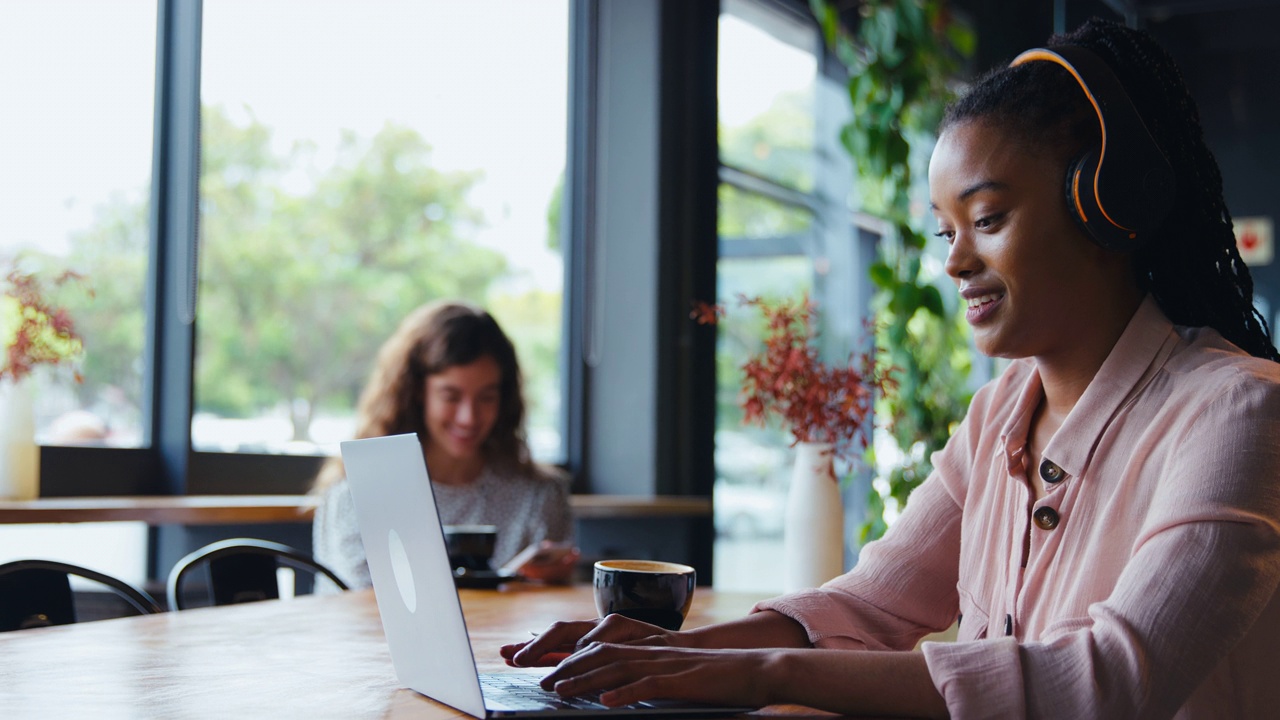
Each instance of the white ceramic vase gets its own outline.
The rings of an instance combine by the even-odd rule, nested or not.
[[[0,381],[0,498],[26,500],[38,498],[39,450],[34,437],[34,400],[31,382]]]
[[[795,445],[796,457],[787,498],[784,531],[785,590],[792,591],[816,587],[842,573],[844,552],[843,509],[839,485],[834,472],[834,449],[831,444],[802,442]]]

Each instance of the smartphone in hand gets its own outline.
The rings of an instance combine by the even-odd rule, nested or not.
[[[576,562],[580,554],[578,549],[570,542],[543,541],[526,547],[503,566],[502,570],[516,573],[527,579],[552,583],[564,583],[570,580]]]

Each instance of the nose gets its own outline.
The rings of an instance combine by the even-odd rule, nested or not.
[[[981,261],[977,254],[973,245],[971,234],[964,231],[957,231],[952,239],[944,266],[945,272],[955,280],[960,280],[971,276],[981,269]]]
[[[475,401],[472,399],[466,399],[458,403],[454,419],[455,424],[466,426],[470,425],[475,416]]]

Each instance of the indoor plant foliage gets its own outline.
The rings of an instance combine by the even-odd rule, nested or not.
[[[758,309],[765,322],[765,336],[762,350],[749,356],[741,368],[743,376],[740,400],[745,422],[763,425],[773,416],[787,427],[796,443],[823,443],[832,445],[835,457],[846,461],[855,459],[866,448],[870,435],[869,425],[877,396],[889,395],[897,383],[888,370],[878,365],[875,351],[852,353],[846,364],[829,364],[820,358],[816,332],[817,308],[807,297],[797,300],[768,301],[759,297],[739,296],[739,305]],[[697,305],[692,315],[700,324],[715,324],[726,312],[722,305]]]
[[[951,284],[940,272],[929,273],[923,261],[928,243],[922,202],[913,200],[913,166],[926,164],[933,141],[933,132],[952,93],[961,60],[974,52],[975,34],[948,14],[945,0],[866,0],[858,3],[854,31],[846,30],[836,4],[828,0],[811,0],[811,7],[822,28],[826,42],[849,71],[848,89],[853,112],[851,122],[841,130],[841,142],[856,163],[859,196],[864,210],[887,220],[893,231],[880,245],[881,256],[869,272],[878,292],[874,301],[879,329],[876,339],[896,369],[900,390],[882,401],[879,411],[888,417],[902,460],[876,485],[869,500],[869,520],[862,533],[864,541],[884,533],[886,503],[901,505],[931,471],[930,455],[943,446],[966,411],[971,395],[968,382],[971,356],[966,328],[956,302],[944,302],[936,283]]]
[[[82,276],[70,270],[63,271],[46,284],[36,273],[24,269],[18,259],[12,259],[6,274],[3,293],[0,297],[0,337],[4,341],[5,355],[3,364],[0,368],[0,380],[16,384],[41,365],[56,366],[70,361],[83,353],[83,343],[66,308],[53,306],[46,297],[48,290],[71,281],[82,281]],[[79,372],[75,370],[75,378],[78,383],[81,378]]]
[[[5,354],[0,369],[0,498],[32,499],[38,496],[39,449],[35,442],[35,424],[31,381],[22,382],[39,366],[57,366],[78,357],[83,349],[82,341],[66,310],[49,302],[46,293],[52,288],[80,278],[75,272],[63,272],[46,284],[37,273],[27,270],[19,258],[11,258],[0,294],[0,341],[4,342]],[[77,383],[81,377],[75,372]]]

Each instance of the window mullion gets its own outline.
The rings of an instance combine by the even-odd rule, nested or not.
[[[151,240],[147,301],[147,347],[144,356],[151,359],[144,372],[144,401],[150,403],[144,414],[149,420],[145,443],[157,456],[159,490],[178,495],[186,491],[191,453],[191,419],[194,354],[194,317],[198,216],[201,5],[201,1],[161,0],[159,10],[156,121],[152,193]]]

